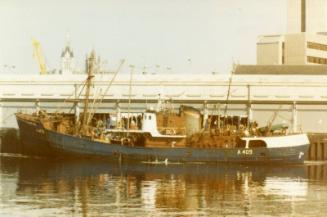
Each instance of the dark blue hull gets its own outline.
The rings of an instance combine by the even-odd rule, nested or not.
[[[19,115],[16,115],[16,119],[20,130],[19,135],[20,133],[20,138],[22,145],[22,154],[32,155],[39,156],[44,156],[53,155],[53,150],[49,144],[46,137],[44,128],[43,127],[39,121],[28,120],[23,118],[19,117]]]
[[[210,149],[200,148],[192,148],[188,147],[182,148],[161,148],[135,147],[113,144],[95,141],[88,139],[59,133],[53,131],[47,130],[46,133],[49,145],[58,151],[66,154],[70,154],[86,156],[100,156],[110,158],[114,158],[119,157],[125,159],[147,161],[165,161],[166,159],[170,162],[211,162],[215,163],[224,162],[245,162],[249,163],[253,162],[270,162],[293,163],[302,163],[306,157],[309,144],[297,146],[280,148],[265,148],[263,147],[247,149],[241,148],[223,148],[219,149],[215,148]]]

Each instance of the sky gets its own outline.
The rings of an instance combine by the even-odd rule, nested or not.
[[[39,73],[37,60],[33,56],[32,38],[36,38],[41,44],[42,50],[48,69],[60,69],[60,55],[68,36],[75,56],[76,68],[83,70],[85,57],[93,48],[103,62],[103,66],[109,70],[115,70],[122,58],[126,60],[123,71],[128,71],[128,65],[134,65],[137,72],[146,71],[152,73],[230,73],[233,63],[242,64],[256,64],[256,43],[258,35],[267,34],[280,34],[286,32],[287,0],[281,0],[117,0],[58,0],[54,1],[44,0],[0,0],[0,73],[13,74],[35,74]]]

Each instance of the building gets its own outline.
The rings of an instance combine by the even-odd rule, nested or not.
[[[287,16],[288,18],[287,25],[288,29],[288,33],[293,33],[306,32],[311,33],[322,32],[326,32],[327,28],[327,0],[288,0],[288,12]]]
[[[257,65],[279,65],[283,64],[288,65],[324,64],[327,64],[327,33],[318,33],[314,34],[310,33],[292,33],[294,34],[273,35],[269,35],[259,36],[257,44]]]
[[[75,65],[74,64],[74,54],[70,46],[69,40],[67,40],[66,43],[65,47],[62,52],[61,55],[61,74],[65,75],[69,74],[73,74]]]
[[[327,0],[288,0],[288,34],[268,35],[263,35],[258,37],[257,48],[257,65],[281,65],[283,64],[288,65],[327,64]]]

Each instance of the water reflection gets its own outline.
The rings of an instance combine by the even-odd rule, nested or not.
[[[214,165],[192,164],[161,165],[143,164],[137,163],[121,164],[110,162],[89,160],[79,161],[63,161],[59,162],[48,160],[7,156],[0,157],[0,215],[12,214],[28,216],[108,216],[112,215],[135,216],[156,216],[161,215],[184,216],[230,216],[292,216],[321,216],[326,211],[327,187],[326,183],[327,165],[293,166],[284,166]]]

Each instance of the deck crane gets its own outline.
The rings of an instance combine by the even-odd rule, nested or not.
[[[33,38],[32,40],[32,44],[34,49],[34,56],[37,60],[39,65],[40,73],[42,75],[48,74],[47,73],[46,67],[45,63],[45,60],[43,55],[41,51],[41,49],[40,42],[37,40]]]
[[[273,123],[277,117],[279,112],[280,112],[280,111],[282,107],[280,104],[277,110],[276,110],[271,118],[268,122],[268,124],[265,130],[267,132],[265,132],[268,136],[271,132],[270,133],[271,129],[272,131]]]

